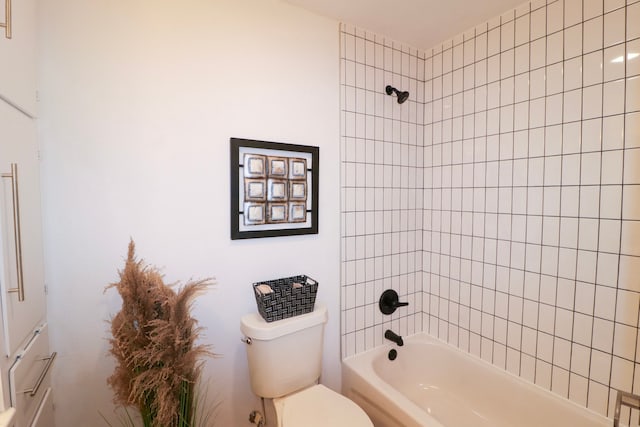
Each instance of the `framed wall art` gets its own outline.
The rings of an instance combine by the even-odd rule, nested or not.
[[[318,233],[319,147],[235,138],[230,138],[231,202],[231,240],[242,239]]]

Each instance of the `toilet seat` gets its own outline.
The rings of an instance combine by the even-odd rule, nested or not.
[[[325,427],[329,426],[336,427],[373,427],[372,423],[364,411],[354,402],[322,385],[318,384],[291,395],[279,398],[273,399],[278,421],[278,427]]]

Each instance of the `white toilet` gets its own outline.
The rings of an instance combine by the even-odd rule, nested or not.
[[[321,373],[324,326],[327,320],[327,308],[316,304],[314,312],[268,323],[257,313],[246,314],[241,320],[241,330],[245,337],[251,384],[254,393],[260,397],[273,399],[277,421],[275,425],[279,427],[373,427],[372,423],[363,410],[352,401],[322,385],[317,383]]]

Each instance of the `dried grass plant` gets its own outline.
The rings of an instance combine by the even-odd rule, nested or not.
[[[130,240],[128,251],[128,256],[123,270],[119,271],[119,282],[109,284],[104,291],[116,287],[122,299],[122,308],[111,320],[110,352],[117,361],[115,372],[106,380],[114,393],[114,403],[125,408],[132,406],[138,408],[144,427],[195,427],[198,422],[196,392],[196,388],[202,369],[203,357],[214,355],[206,345],[196,344],[201,329],[190,313],[195,298],[213,283],[211,279],[189,282],[176,291],[163,282],[163,277],[157,268],[145,264],[143,260],[136,260],[134,241]]]

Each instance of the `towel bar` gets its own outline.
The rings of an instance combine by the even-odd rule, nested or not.
[[[613,427],[619,427],[621,406],[627,406],[633,409],[640,409],[640,396],[618,390],[615,409]]]

